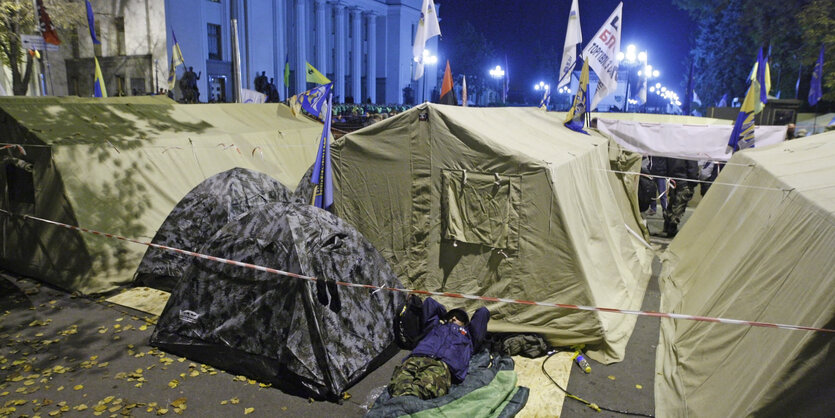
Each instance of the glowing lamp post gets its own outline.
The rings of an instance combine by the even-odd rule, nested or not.
[[[437,63],[438,58],[430,53],[428,49],[423,49],[423,63],[426,65],[433,65]],[[425,100],[427,79],[426,81],[426,74],[424,74],[423,81],[423,96],[422,98],[424,102]],[[420,60],[416,57],[413,58],[414,62],[419,62]]]
[[[494,68],[489,70],[489,74],[494,78],[500,80],[500,87],[502,90],[501,94],[503,103],[506,102],[506,98],[504,84],[504,80],[505,72],[499,64]]]

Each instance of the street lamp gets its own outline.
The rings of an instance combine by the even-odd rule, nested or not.
[[[550,100],[548,91],[550,90],[550,85],[542,81],[538,82],[540,83],[534,84],[534,90],[538,92],[543,91],[543,95],[540,100],[540,105],[544,105],[547,106],[548,104],[543,102],[547,97],[549,102]]]
[[[506,102],[505,91],[503,84],[504,80],[505,72],[499,64],[493,69],[489,69],[489,73],[492,77],[497,79],[501,79],[502,81],[500,86],[502,90],[501,94],[502,96],[502,103]]]
[[[424,64],[429,65],[433,65],[437,63],[438,58],[430,53],[428,49],[424,49],[422,55],[423,53],[423,60]],[[425,102],[426,86],[426,74],[424,74],[423,85],[424,86],[423,91],[423,99]],[[416,63],[421,61],[417,57],[412,58]]]
[[[637,47],[631,43],[626,49],[626,53],[618,52],[618,61],[626,65],[627,74],[625,98],[624,103],[624,112],[628,111],[629,103],[629,94],[632,70],[642,64],[641,68],[645,68],[647,65],[647,55],[646,51],[637,52]]]
[[[638,71],[639,82],[641,82],[641,77],[643,77],[644,87],[647,85],[649,80],[660,77],[660,73],[658,70],[654,70],[652,66],[647,63],[643,68],[643,69]],[[647,110],[647,104],[648,100],[645,90],[640,98],[644,100],[644,112],[648,111]],[[650,92],[654,91],[658,87],[660,86],[660,83],[656,83],[656,88],[650,87]],[[646,59],[645,53],[643,58]],[[639,53],[639,59],[641,58]]]

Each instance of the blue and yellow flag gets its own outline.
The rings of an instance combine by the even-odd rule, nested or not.
[[[291,98],[291,105],[295,103],[313,116],[324,120],[326,116],[324,109],[327,105],[327,101],[332,89],[333,83],[328,83],[311,89]]]
[[[172,58],[173,66],[175,67],[179,65],[184,65],[185,63],[184,58],[182,52],[175,35],[174,31],[172,29],[172,37],[173,41],[172,52]]]
[[[822,82],[824,58],[824,46],[822,43],[818,60],[816,63],[812,74],[811,83],[808,99],[810,106],[814,106],[822,97]]]
[[[325,76],[314,67],[310,63],[306,62],[306,81],[318,84],[327,84],[332,81]]]
[[[174,31],[172,29],[172,35],[173,41],[171,63],[169,69],[169,76],[168,78],[169,90],[173,90],[176,85],[176,67],[185,64],[183,55],[175,35]]]
[[[320,110],[326,115],[319,148],[310,181],[315,185],[313,197],[311,204],[317,207],[327,210],[333,205],[333,187],[331,157],[329,141],[331,131],[332,109],[332,96],[329,88],[328,95],[325,103]]]
[[[586,109],[588,98],[589,70],[589,61],[588,57],[584,57],[584,61],[579,82],[578,90],[575,96],[573,104],[567,115],[564,125],[573,130],[587,134],[589,134],[584,130]]]
[[[94,97],[107,97],[107,94],[105,85],[100,67],[97,59],[94,55],[95,70],[94,87]]]
[[[284,75],[284,86],[287,87],[289,86],[290,76],[290,71],[289,54],[286,54],[285,58]]]
[[[755,64],[750,85],[733,128],[728,144],[728,149],[734,152],[754,146],[754,120],[756,115],[762,111],[764,106],[767,101],[765,90],[770,84],[770,80],[766,80],[766,68],[767,66],[763,57],[762,48],[760,48],[758,54],[757,63]]]
[[[542,110],[547,111],[548,106],[550,102],[550,88],[546,86],[543,97],[541,100],[539,107]]]

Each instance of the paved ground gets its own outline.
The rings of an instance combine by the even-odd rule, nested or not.
[[[353,396],[341,405],[293,397],[256,382],[158,351],[147,344],[155,317],[98,299],[74,296],[31,280],[8,274],[0,274],[0,416],[28,417],[81,416],[143,416],[174,415],[214,417],[219,416],[362,416],[370,402],[388,381],[395,366],[408,352],[403,351],[348,391]],[[567,390],[577,396],[607,408],[645,414],[654,413],[653,386],[655,350],[658,338],[658,319],[640,317],[627,348],[625,361],[606,366],[591,360],[592,372],[587,375],[573,366]],[[597,413],[578,401],[566,399],[562,411],[554,411],[553,417],[622,416],[612,412]],[[657,310],[659,304],[657,259],[642,310]],[[649,218],[650,231],[660,231],[659,215]],[[653,236],[653,243],[665,246],[670,240]]]

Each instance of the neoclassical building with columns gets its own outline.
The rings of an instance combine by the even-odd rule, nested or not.
[[[92,96],[94,69],[93,56],[98,57],[108,95],[142,95],[168,88],[168,74],[175,34],[187,65],[176,68],[179,79],[188,66],[200,75],[198,86],[202,103],[211,100],[230,102],[234,100],[232,19],[237,22],[242,88],[253,89],[255,77],[263,72],[274,81],[282,99],[313,87],[305,78],[307,61],[334,82],[335,102],[366,101],[382,104],[404,103],[404,87],[412,87],[414,100],[421,101],[439,85],[439,65],[427,65],[424,77],[418,81],[411,80],[413,70],[412,45],[423,0],[91,0],[95,13],[96,31],[102,44],[93,46],[86,24],[61,32],[62,46],[48,53],[43,66],[44,82],[33,76],[28,94]],[[0,73],[0,85],[11,92],[9,70],[5,68]],[[437,55],[437,36],[427,43],[427,49]],[[289,62],[290,76],[286,86],[284,80],[285,62]],[[175,99],[180,97],[179,88],[174,88]]]
[[[175,33],[187,65],[201,76],[198,82],[202,100],[232,101],[234,85],[232,19],[237,21],[240,50],[241,84],[243,88],[254,89],[254,78],[263,72],[275,82],[282,99],[313,87],[305,78],[307,61],[334,82],[334,101],[339,102],[369,100],[374,103],[404,103],[404,88],[431,90],[437,85],[437,67],[427,67],[425,79],[415,83],[411,78],[413,69],[412,44],[419,17],[422,0],[164,0],[167,44],[166,69],[169,62]],[[285,62],[289,62],[290,76],[286,86],[284,78]],[[433,38],[426,47],[436,52],[437,38]],[[178,70],[179,77],[184,70],[181,66]]]

